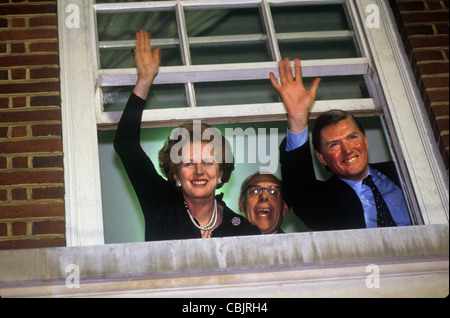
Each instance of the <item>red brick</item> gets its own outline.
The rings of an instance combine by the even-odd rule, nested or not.
[[[61,171],[15,171],[11,172],[0,172],[0,185],[17,185],[28,184],[51,183],[63,183],[64,179],[63,172]]]
[[[38,157],[34,157],[32,162],[33,164],[33,168],[62,168],[63,166],[63,157],[61,156],[40,156]]]
[[[13,104],[12,102],[14,108],[25,107],[26,107],[26,97],[22,96],[20,97],[14,97],[12,100]]]
[[[12,28],[16,28],[25,27],[26,25],[26,19],[22,18],[13,18],[11,22],[11,24]]]
[[[1,153],[6,153],[10,154],[19,153],[32,153],[53,152],[62,151],[62,146],[61,139],[35,139],[31,140],[8,141],[0,142]]]
[[[7,224],[5,223],[0,223],[0,236],[7,236]]]
[[[45,110],[37,110],[17,111],[19,110],[13,111],[4,111],[0,112],[0,122],[5,123],[33,122],[53,120],[61,120],[61,113],[59,109],[47,109]]]
[[[25,53],[26,51],[25,44],[23,43],[11,43],[11,53],[14,54],[21,53]]]
[[[402,19],[405,24],[410,23],[420,23],[441,22],[448,21],[449,17],[448,12],[444,12],[438,11],[440,12],[430,11],[423,11],[419,12],[402,12],[401,17],[402,15]]]
[[[6,169],[7,165],[7,161],[5,157],[0,157],[0,169]]]
[[[417,65],[418,70],[421,75],[425,75],[440,74],[448,73],[449,67],[449,63],[447,62],[445,63],[431,63],[421,64]]]
[[[447,76],[441,76],[443,77],[438,77],[422,78],[422,81],[425,88],[442,88],[449,87],[449,77]]]
[[[34,188],[32,191],[32,198],[33,200],[54,199],[64,199],[64,188],[62,187],[47,187],[45,188]]]
[[[56,15],[53,15],[51,16],[30,17],[29,20],[29,27],[51,26],[56,26],[57,24],[57,19]]]
[[[7,190],[5,189],[0,189],[0,202],[2,201],[6,201],[7,199]]]
[[[13,15],[17,15],[38,14],[57,13],[57,9],[56,4],[51,4],[46,3],[42,4],[20,4],[2,5],[2,16]]]
[[[12,158],[12,168],[15,169],[20,169],[29,168],[28,165],[28,157],[16,157]]]
[[[65,222],[63,221],[42,221],[38,222],[33,222],[32,227],[32,234],[34,235],[47,234],[64,234],[65,232]]]
[[[27,135],[27,127],[25,126],[19,126],[15,127],[12,127],[11,130],[11,137],[15,138],[22,137],[26,137]]]
[[[442,52],[439,50],[425,50],[423,51],[416,51],[412,53],[414,58],[417,60],[415,61],[437,61],[444,60],[444,58]]]
[[[425,6],[423,2],[414,2],[410,1],[412,2],[398,2],[397,4],[400,11],[413,11],[424,10],[425,8]]]
[[[444,9],[440,1],[436,0],[431,0],[426,1],[428,9],[433,10],[440,10]]]
[[[0,98],[0,108],[8,108],[9,106],[9,98]]]
[[[55,124],[44,124],[40,125],[33,125],[32,128],[32,135],[35,136],[61,136],[61,125]]]
[[[36,217],[51,217],[64,216],[64,203],[60,202],[48,203],[33,203],[28,204],[12,205],[7,205],[5,204],[1,205],[2,218],[7,219],[29,218]]]
[[[30,102],[30,106],[60,106],[61,104],[61,100],[60,96],[34,96],[36,97],[31,97]]]
[[[437,105],[432,107],[431,108],[431,115],[433,116],[432,119],[435,120],[439,117],[448,117],[449,115],[449,109],[448,105]]]
[[[22,236],[27,234],[27,223],[25,222],[16,222],[12,223],[12,235],[15,236]]]
[[[59,91],[60,88],[59,81],[49,81],[45,82],[36,82],[14,83],[10,83],[0,84],[0,94],[12,94],[23,93],[52,92]]]
[[[449,41],[448,37],[442,36],[434,36],[432,37],[413,37],[409,38],[409,42],[412,48],[415,49],[420,48],[441,47],[448,47],[449,43]]]
[[[13,188],[12,190],[11,188],[11,192],[12,200],[15,201],[19,201],[26,200],[27,198],[27,193],[26,189],[22,188]]]
[[[58,44],[55,40],[55,42],[38,42],[30,43],[29,48],[30,53],[39,52],[57,53],[59,50]]]
[[[430,103],[443,102],[449,101],[449,93],[448,89],[446,90],[438,90],[428,91],[426,92],[427,98],[428,99]]]
[[[40,68],[38,69],[31,69],[30,72],[30,79],[35,79],[54,78],[59,78],[59,69],[57,68]]]
[[[0,127],[0,138],[7,138],[8,136],[8,127]]]
[[[11,72],[11,79],[14,80],[22,80],[26,79],[26,70],[24,69],[12,69]]]
[[[432,26],[430,25],[411,25],[409,26],[405,26],[405,31],[408,36],[417,35],[432,35],[434,34],[434,30]]]
[[[45,65],[59,65],[59,59],[58,55],[54,54],[50,54],[34,55],[12,55],[0,56],[0,67],[28,66]]]
[[[57,237],[53,238],[41,238],[19,239],[13,239],[4,241],[0,241],[0,249],[22,249],[37,248],[58,247],[62,247],[66,246],[66,241],[64,237]]]
[[[438,34],[444,34],[448,35],[449,33],[449,26],[448,22],[445,24],[436,24],[435,26]]]

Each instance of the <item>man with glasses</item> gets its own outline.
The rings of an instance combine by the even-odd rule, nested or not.
[[[250,223],[257,226],[261,230],[262,234],[283,233],[280,227],[284,216],[289,212],[289,208],[283,199],[281,186],[281,182],[278,178],[271,174],[265,174],[257,173],[247,178],[242,184],[239,200],[239,208],[241,212],[245,214]]]

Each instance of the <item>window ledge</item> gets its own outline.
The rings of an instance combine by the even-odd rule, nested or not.
[[[224,238],[118,244],[91,246],[0,251],[0,291],[2,297],[60,297],[87,296],[122,297],[126,296],[167,297],[302,297],[445,297],[449,290],[449,229],[448,224],[392,228],[298,233]],[[374,264],[379,272],[379,286],[371,289],[366,284],[372,274],[370,264]],[[74,285],[76,272],[70,264],[76,265],[79,270],[79,286]]]

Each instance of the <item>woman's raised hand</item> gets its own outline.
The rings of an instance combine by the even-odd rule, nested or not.
[[[160,59],[160,49],[161,48],[157,47],[152,50],[150,42],[150,37],[149,33],[143,30],[139,30],[136,34],[135,61],[138,75],[138,79],[135,87],[133,91],[135,94],[143,99],[147,98],[149,90],[152,84],[154,79],[157,75],[159,71]]]

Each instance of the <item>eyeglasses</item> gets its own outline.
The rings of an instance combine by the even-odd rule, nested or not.
[[[262,191],[264,190],[268,196],[273,197],[279,197],[279,196],[281,192],[281,188],[277,186],[270,186],[266,187],[256,186],[251,186],[247,187],[247,195],[253,197],[255,197],[261,195]]]

